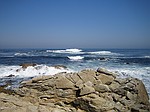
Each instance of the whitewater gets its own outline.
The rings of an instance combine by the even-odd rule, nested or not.
[[[5,85],[9,80],[12,84],[11,88],[15,87],[22,81],[32,77],[44,75],[53,75],[62,72],[77,72],[83,69],[95,69],[95,70],[99,67],[105,68],[114,72],[118,74],[119,77],[135,77],[141,79],[144,83],[148,91],[148,92],[150,96],[150,50],[148,49],[83,49],[73,48],[69,49],[70,48],[66,49],[0,49],[0,85]],[[31,66],[24,69],[19,65],[23,64],[24,63],[36,63],[36,66]],[[67,67],[65,68],[61,67],[59,68],[53,67],[56,65],[62,65]],[[13,76],[11,77],[8,76]]]

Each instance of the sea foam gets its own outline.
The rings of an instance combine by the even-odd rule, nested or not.
[[[20,66],[0,66],[0,78],[5,77],[11,75],[21,77],[32,77],[42,75],[54,75],[58,73],[65,72],[73,72],[73,70],[61,68],[58,69],[54,67],[43,65],[38,65],[36,66],[30,66],[25,69],[24,69]]]

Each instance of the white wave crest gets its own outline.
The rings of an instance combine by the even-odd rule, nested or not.
[[[67,49],[63,50],[47,50],[46,52],[59,53],[73,53],[71,54],[76,53],[81,53],[82,50],[80,49]]]
[[[97,51],[95,52],[89,52],[89,54],[93,54],[106,55],[117,55],[119,53],[113,53],[109,51]]]
[[[0,78],[11,75],[22,77],[31,77],[45,75],[54,75],[58,73],[65,72],[69,72],[67,73],[72,72],[73,72],[73,71],[69,69],[59,68],[52,67],[50,66],[51,67],[44,65],[38,65],[36,66],[30,66],[25,69],[24,69],[20,66],[0,66]]]
[[[81,52],[83,50],[79,49],[66,49],[67,52]]]
[[[150,58],[150,56],[143,56],[146,58]]]
[[[79,56],[69,56],[67,57],[71,60],[76,60],[74,61],[81,60],[85,57]]]
[[[13,55],[18,56],[28,56],[28,54],[26,53],[16,53]]]

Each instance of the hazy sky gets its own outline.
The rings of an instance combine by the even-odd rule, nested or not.
[[[0,0],[0,48],[150,48],[150,0]]]

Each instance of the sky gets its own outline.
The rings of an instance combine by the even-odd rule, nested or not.
[[[60,48],[130,48],[146,48],[150,49],[150,0],[0,0],[0,48],[47,48],[51,49],[55,48],[59,49]]]

